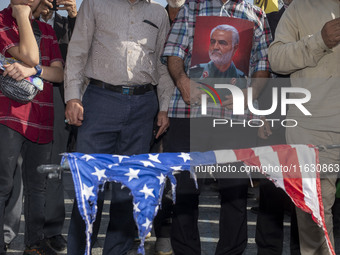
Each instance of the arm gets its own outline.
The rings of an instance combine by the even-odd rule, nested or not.
[[[37,73],[36,69],[25,64],[16,62],[16,63],[10,65],[6,65],[5,68],[6,68],[3,74],[3,76],[9,75],[9,76],[18,81],[19,81],[25,78],[36,74]],[[63,67],[62,62],[58,61],[53,61],[50,66],[42,66],[42,72],[40,76],[43,79],[52,82],[62,82],[63,80]]]
[[[19,46],[15,46],[8,49],[8,53],[16,59],[21,61],[27,65],[33,67],[39,64],[39,51],[38,46],[35,39],[30,21],[31,9],[28,5],[12,5],[12,15],[16,20],[18,25],[19,31],[19,36],[20,40],[19,42]]]
[[[253,72],[251,78],[251,85],[250,85],[253,89],[253,93],[252,97],[253,101],[257,99],[260,95],[267,83],[267,79],[270,75],[269,71],[268,52],[268,48],[272,40],[272,38],[267,18],[263,13],[260,23],[262,24],[256,24],[255,27],[251,59],[253,60],[251,63],[251,71]],[[223,106],[229,109],[233,109],[233,99],[232,95],[225,96],[228,99],[223,102]],[[247,89],[242,89],[245,100],[245,108],[247,108]]]
[[[270,75],[269,71],[258,71],[253,74],[251,82],[251,86],[253,89],[253,100],[257,99],[260,95],[262,91],[265,87],[267,83],[268,80],[266,79],[270,77]]]
[[[174,56],[169,56],[168,59],[168,69],[171,76],[175,83],[175,84],[180,91],[183,99],[187,104],[190,104],[190,80],[184,70],[184,61],[180,57]]]
[[[84,71],[88,57],[88,53],[90,49],[95,28],[95,20],[93,11],[94,5],[94,0],[84,0],[79,10],[77,17],[77,19],[71,40],[68,47],[67,64],[65,70],[65,78],[64,82],[65,92],[65,98],[66,106],[65,117],[69,120],[69,124],[79,126],[82,124],[83,116],[83,108],[80,100],[81,96],[81,87],[85,80]]]
[[[156,64],[157,66],[157,70],[159,77],[157,89],[158,94],[159,106],[159,110],[167,112],[171,96],[173,92],[174,88],[173,82],[170,76],[166,65],[161,62],[161,58],[165,41],[170,27],[167,15],[166,16],[166,11],[162,9],[162,13],[158,14],[163,16],[161,25],[158,30],[157,42],[156,43],[155,53],[157,60]]]
[[[184,61],[186,58],[188,52],[192,51],[190,41],[193,37],[192,32],[189,28],[189,20],[188,4],[185,4],[180,10],[172,26],[166,42],[163,54],[163,62],[167,62],[169,72],[175,84],[181,93],[181,95],[185,103],[190,104],[190,94],[192,97],[192,102],[200,102],[200,90],[196,89],[192,89],[192,96],[190,90],[191,86],[197,86],[199,85],[190,80],[186,73],[186,67]]]
[[[269,123],[266,119],[265,117],[261,117],[262,122],[263,120],[264,125],[260,127],[259,126],[258,133],[258,137],[262,139],[268,139],[268,137],[272,135],[272,133]]]
[[[62,82],[64,78],[63,64],[59,61],[55,61],[50,64],[50,66],[43,66],[42,69],[42,73],[40,77],[48,81],[58,83]]]
[[[323,39],[323,31],[325,27],[322,30],[315,33],[301,38],[299,31],[298,20],[299,16],[295,0],[287,10],[286,10],[281,19],[276,30],[276,37],[274,42],[270,45],[269,52],[269,60],[273,71],[283,74],[289,74],[307,67],[315,67],[321,58],[330,52]],[[336,37],[334,43],[339,43],[340,33],[338,29],[337,32],[332,34]],[[340,26],[339,19],[335,22]],[[334,45],[328,45],[331,47]]]
[[[163,11],[162,15],[163,15],[162,23],[159,29],[157,40],[156,48],[157,64],[157,68],[159,79],[157,88],[157,92],[159,104],[159,112],[157,116],[157,124],[159,127],[158,131],[156,135],[156,139],[162,134],[164,133],[169,126],[170,122],[167,114],[170,101],[172,94],[174,90],[174,85],[172,80],[167,69],[167,66],[161,62],[161,55],[163,51],[164,44],[167,36],[167,34],[170,28],[169,22],[165,10],[161,10]]]

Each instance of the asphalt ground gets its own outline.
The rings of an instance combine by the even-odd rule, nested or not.
[[[199,210],[200,210],[199,225],[202,249],[202,255],[213,255],[217,244],[218,238],[219,208],[220,209],[218,193],[213,187],[213,185],[205,187],[201,192]],[[257,215],[251,212],[251,207],[258,205],[257,196],[258,198],[258,188],[249,188],[249,193],[255,196],[248,198],[247,210],[248,212],[248,243],[247,248],[244,253],[246,255],[253,255],[257,254],[257,250],[255,242],[255,237],[256,219]],[[70,220],[74,196],[73,184],[70,172],[65,172],[64,176],[65,194],[66,216],[65,222],[62,234],[67,240],[67,233]],[[97,243],[92,250],[92,255],[97,255],[102,254],[102,249],[104,242],[107,225],[109,220],[109,216],[108,212],[110,203],[109,199],[105,199],[104,208],[102,216],[102,221]],[[20,230],[18,237],[12,242],[7,253],[10,255],[18,255],[23,253],[24,247],[24,217],[22,214]],[[284,225],[285,236],[284,239],[284,250],[283,255],[289,255],[289,237],[290,233],[289,229],[290,225],[290,219],[286,215]],[[154,255],[154,250],[155,238],[153,233],[151,237],[147,239],[145,245],[146,251],[146,255]],[[340,255],[340,238],[336,239],[337,249],[337,255]],[[66,250],[58,254],[67,254]]]

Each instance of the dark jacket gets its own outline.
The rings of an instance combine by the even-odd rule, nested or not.
[[[60,15],[57,13],[55,13],[55,17],[54,24],[53,28],[54,28],[58,41],[62,56],[65,62],[66,58],[67,51],[69,40],[70,42],[71,37],[74,27],[76,19],[77,18],[64,17]]]

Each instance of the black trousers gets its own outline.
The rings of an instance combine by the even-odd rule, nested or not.
[[[36,168],[43,164],[50,164],[51,148],[51,143],[45,144],[40,144],[30,141],[19,133],[6,126],[1,124],[0,127],[0,186],[0,253],[4,251],[4,234],[3,230],[5,206],[13,187],[13,178],[17,163],[18,158],[21,153],[23,159],[22,168],[22,176],[24,188],[24,193],[25,199],[24,204],[25,226],[25,245],[30,246],[35,244],[44,238],[43,229],[45,218],[45,197],[46,175],[37,173]]]
[[[61,234],[64,223],[65,217],[64,190],[63,179],[63,174],[61,179],[57,178],[47,179],[46,188],[46,208],[44,230],[45,237],[49,238]],[[69,132],[65,123],[64,124],[65,108],[64,103],[59,87],[54,86],[53,89],[54,115],[54,137],[52,145],[51,164],[60,164],[61,160],[61,155],[59,154],[66,152]]]
[[[176,118],[171,118],[168,134],[168,142],[164,147],[165,151],[171,152],[207,151],[217,149],[233,149],[246,148],[255,146],[257,129],[237,126],[236,127],[220,126],[214,128],[212,125],[212,118],[182,119]],[[216,250],[216,255],[228,254],[242,254],[246,247],[247,241],[247,228],[246,205],[248,180],[247,176],[245,174],[236,176],[226,175],[217,176],[218,180],[221,198],[220,225],[219,233],[220,237]],[[173,207],[173,213],[171,241],[175,255],[197,255],[201,254],[201,250],[198,226],[198,213],[199,196],[200,192],[195,187],[193,179],[191,179],[188,172],[184,172],[177,175],[176,203]]]
[[[277,187],[270,181],[266,179],[261,179],[260,184],[260,195],[259,212],[257,217],[256,232],[255,240],[258,248],[258,255],[281,255],[283,250],[284,228],[283,223],[285,211],[289,212],[291,216],[290,239],[290,254],[295,255],[300,255],[300,251],[298,231],[297,221],[295,207],[291,200],[285,192]],[[285,133],[285,128],[279,127],[272,130],[272,135],[265,140],[259,138],[257,142],[258,146],[262,146],[282,144],[286,144]]]
[[[295,207],[288,196],[284,192],[284,191],[278,188],[270,181],[266,179],[261,179],[260,186],[260,196],[259,213],[257,218],[256,233],[256,242],[258,249],[258,255],[281,255],[283,250],[284,227],[283,224],[285,210],[289,212],[291,216],[290,241],[290,254],[295,255],[299,255],[300,252],[297,221]]]

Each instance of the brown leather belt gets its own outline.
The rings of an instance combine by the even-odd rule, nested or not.
[[[94,85],[101,88],[105,89],[122,94],[129,95],[142,95],[146,93],[147,92],[152,91],[154,90],[154,86],[151,83],[143,85],[133,85],[129,86],[121,85],[114,85],[95,79],[91,78],[90,80],[90,84]]]

